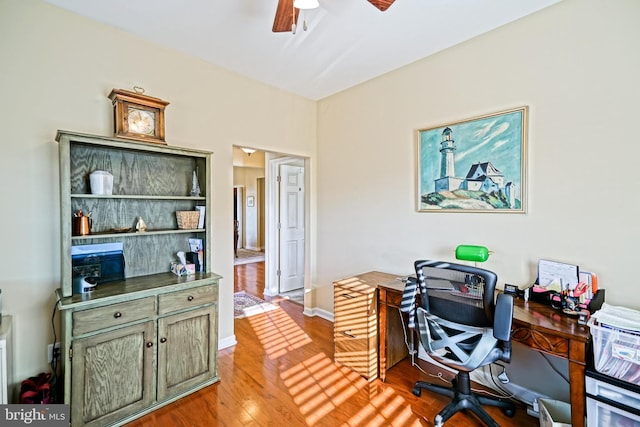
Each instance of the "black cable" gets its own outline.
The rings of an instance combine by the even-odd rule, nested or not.
[[[52,376],[50,382],[53,387],[54,392],[53,401],[54,403],[58,403],[57,391],[58,389],[58,376],[57,372],[58,366],[58,360],[61,354],[61,350],[60,348],[56,357],[56,347],[57,338],[55,324],[54,320],[55,318],[56,310],[60,302],[59,298],[54,305],[51,321],[53,333],[53,341],[52,356],[50,364],[52,371]]]
[[[535,352],[540,354],[554,371],[568,383],[570,383],[570,382],[569,378],[565,377],[563,373],[553,365],[549,359],[548,359],[547,355],[541,352]]]

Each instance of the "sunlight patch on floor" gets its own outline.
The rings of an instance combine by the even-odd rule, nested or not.
[[[361,402],[362,409],[342,424],[343,427],[359,427],[365,425],[369,427],[395,426],[410,427],[423,425],[420,420],[412,411],[410,404],[390,387],[369,382],[354,371],[334,361],[324,353],[317,353],[292,367],[284,370],[279,374],[285,386],[306,422],[310,426],[321,424],[325,417],[339,412],[342,405],[352,405],[356,402]],[[260,315],[249,317],[249,321],[268,357],[274,360],[313,342],[283,309],[279,308]]]
[[[400,426],[404,427],[423,426],[423,424],[420,420],[412,411],[410,404],[401,396],[397,395],[395,391],[391,388],[386,388],[375,396],[371,398],[370,403],[350,419],[346,426],[358,427],[364,425],[375,427],[376,426]]]
[[[250,322],[268,357],[272,359],[276,359],[291,351],[301,347],[312,342],[312,341],[300,327],[280,308],[276,310],[269,311],[261,315],[249,317]]]

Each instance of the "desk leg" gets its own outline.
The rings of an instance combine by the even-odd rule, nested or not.
[[[386,361],[387,349],[386,347],[387,343],[387,307],[386,302],[387,298],[386,291],[382,288],[378,288],[378,314],[379,318],[378,325],[379,353],[378,351],[379,371],[379,378],[384,382],[386,379],[386,369],[387,359]]]
[[[569,371],[570,391],[572,427],[584,427],[585,423],[585,401],[586,397],[585,382],[585,372],[586,346],[584,342],[579,342],[570,340],[569,356]]]

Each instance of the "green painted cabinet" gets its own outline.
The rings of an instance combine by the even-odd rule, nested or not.
[[[59,131],[57,137],[60,158],[61,286],[56,291],[61,320],[61,363],[64,374],[64,403],[71,404],[71,426],[100,426],[121,425],[219,380],[217,367],[218,337],[218,291],[220,276],[210,271],[211,259],[211,153],[151,143],[141,143],[112,138]],[[91,292],[81,293],[74,289],[71,251],[74,246],[100,243],[122,243],[125,262],[124,279],[101,283]],[[169,271],[178,251],[189,252],[189,238],[200,238],[203,244],[202,271],[188,276],[177,276]],[[106,195],[92,194],[89,182],[90,172],[105,169],[113,175],[113,193]],[[205,208],[205,219],[197,228],[177,227],[176,211],[193,211],[197,206]],[[76,235],[71,218],[80,210],[93,213],[90,234]],[[134,226],[139,217],[148,225],[146,231],[137,231]],[[190,192],[197,185],[199,193]]]

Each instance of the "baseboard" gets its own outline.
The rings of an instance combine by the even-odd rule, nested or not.
[[[236,339],[235,334],[228,337],[223,338],[218,341],[218,348],[219,350],[236,345],[237,344],[237,340]]]
[[[329,321],[333,323],[334,321],[334,317],[333,313],[327,311],[322,309],[316,308],[307,308],[305,307],[303,314],[310,317],[317,316]]]
[[[264,296],[273,297],[278,295],[278,291],[272,291],[271,289],[267,289],[265,286],[264,294],[263,294]]]

